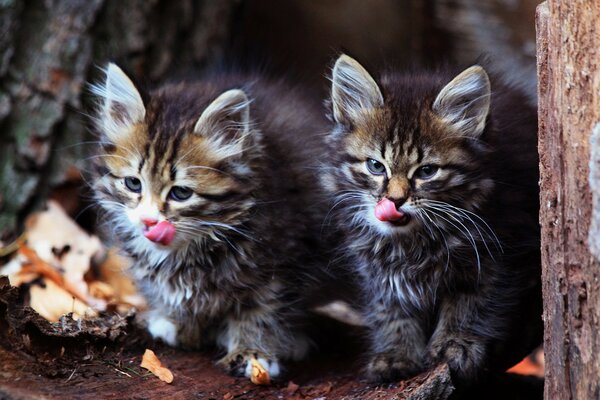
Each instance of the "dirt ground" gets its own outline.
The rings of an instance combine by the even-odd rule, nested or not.
[[[0,399],[213,399],[217,400],[248,399],[363,399],[367,400],[408,399],[486,398],[493,399],[542,399],[542,380],[508,374],[469,394],[460,393],[455,390],[446,364],[408,381],[382,386],[373,385],[362,380],[360,346],[354,335],[326,346],[311,359],[303,363],[290,365],[283,379],[268,386],[256,386],[247,379],[230,377],[214,366],[215,354],[177,350],[154,342],[134,324],[132,317],[104,316],[95,321],[83,322],[64,317],[57,323],[50,323],[38,315],[30,308],[18,305],[18,290],[9,286],[6,279],[0,279]],[[153,349],[164,365],[172,371],[175,380],[170,384],[163,382],[139,365],[145,348]]]

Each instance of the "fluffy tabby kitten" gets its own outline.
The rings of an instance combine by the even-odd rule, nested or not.
[[[335,64],[332,75],[331,109],[335,128],[329,137],[329,157],[324,169],[324,186],[332,194],[338,229],[343,231],[345,239],[342,250],[356,267],[366,298],[365,318],[371,331],[371,358],[366,369],[372,380],[389,380],[409,376],[442,362],[447,362],[458,381],[472,381],[489,369],[503,370],[518,360],[541,341],[541,307],[537,179],[536,114],[519,92],[495,80],[491,83],[485,70],[476,64],[457,75],[446,71],[411,73],[385,72],[375,80],[355,59],[342,55]]]
[[[313,111],[283,82],[271,82],[251,76],[218,76],[195,83],[164,86],[143,96],[128,77],[114,63],[107,67],[105,83],[94,86],[93,91],[101,99],[97,127],[101,134],[101,148],[96,160],[96,174],[93,186],[98,203],[106,211],[110,233],[134,260],[130,271],[151,305],[147,320],[150,334],[172,345],[195,348],[215,343],[227,352],[219,363],[234,374],[250,374],[250,358],[257,358],[274,378],[280,373],[278,359],[301,358],[310,344],[302,332],[304,299],[316,276],[311,269],[319,244],[312,230],[321,226],[313,213],[319,207],[308,207],[313,191],[303,189],[312,179],[308,154],[311,148],[311,134],[320,131],[318,109]]]

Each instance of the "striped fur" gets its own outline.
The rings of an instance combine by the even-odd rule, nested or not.
[[[268,81],[255,76],[221,74],[199,82],[163,86],[143,97],[118,67],[110,65],[107,70],[107,81],[93,88],[100,102],[97,124],[101,137],[101,146],[95,160],[96,174],[93,185],[97,201],[106,214],[107,231],[134,261],[130,272],[150,303],[147,319],[149,332],[170,344],[193,348],[216,344],[227,353],[219,362],[233,374],[249,374],[248,360],[254,356],[276,377],[281,371],[277,360],[303,358],[310,344],[303,332],[306,297],[319,283],[314,267],[320,246],[316,239],[321,226],[313,188],[313,162],[309,156],[315,134],[323,131],[319,113],[306,104],[296,88],[291,88],[283,82]],[[143,218],[169,221],[176,229],[175,239],[168,245],[157,244],[143,237]],[[168,193],[176,186],[192,189],[191,198],[178,202]],[[140,194],[128,189],[126,177],[134,177],[141,182]]]
[[[360,277],[365,297],[364,316],[372,331],[371,352],[368,373],[373,380],[387,380],[410,376],[440,362],[447,362],[456,378],[464,382],[474,381],[487,369],[501,369],[516,361],[540,341],[539,240],[537,187],[536,117],[517,90],[503,86],[494,79],[490,80],[482,67],[474,65],[457,76],[450,71],[412,73],[384,72],[374,80],[356,61],[342,55],[333,70],[331,103],[334,129],[329,136],[329,156],[323,166],[323,185],[331,195],[334,226],[345,237],[339,252],[355,269]],[[382,197],[391,200],[408,218],[399,223],[378,220],[373,211]],[[365,82],[362,96],[382,99],[380,105],[362,102],[350,103],[354,109],[341,117],[337,109],[348,110],[347,92],[340,96],[339,88],[351,87],[354,92],[361,90],[355,82]],[[377,160],[377,174],[369,170],[369,159]]]

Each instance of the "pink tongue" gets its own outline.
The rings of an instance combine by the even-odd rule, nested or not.
[[[175,235],[176,231],[174,226],[170,222],[166,221],[162,221],[155,226],[143,235],[147,238],[152,241],[163,245],[167,245],[171,243]]]
[[[375,207],[375,217],[381,221],[396,221],[402,219],[405,215],[405,214],[397,210],[396,206],[393,202],[386,198],[383,198]]]

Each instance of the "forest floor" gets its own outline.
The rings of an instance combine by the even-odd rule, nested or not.
[[[106,399],[192,399],[353,399],[448,398],[454,389],[446,365],[408,381],[386,386],[374,386],[360,380],[359,345],[352,337],[346,337],[344,345],[337,344],[333,351],[323,352],[306,362],[291,365],[284,379],[267,386],[254,385],[248,378],[233,378],[214,366],[214,354],[179,350],[152,341],[133,321],[132,316],[125,317],[101,315],[92,322],[79,320],[66,316],[56,323],[50,323],[29,307],[19,305],[20,290],[10,286],[7,279],[2,278],[0,285],[0,398],[27,399],[99,398]],[[140,366],[145,348],[152,348],[162,362],[174,375],[173,383],[167,384]]]
[[[532,376],[503,373],[466,392],[455,389],[447,366],[443,365],[409,380],[385,385],[374,385],[363,380],[361,371],[364,359],[360,337],[365,336],[361,328],[319,316],[320,342],[312,357],[305,362],[287,364],[283,378],[265,386],[256,385],[247,378],[233,378],[215,366],[216,352],[197,352],[178,350],[153,341],[135,322],[135,312],[144,308],[144,303],[123,271],[127,264],[115,253],[104,249],[98,239],[81,229],[57,203],[50,203],[47,211],[35,215],[28,220],[24,236],[11,244],[0,244],[0,399],[213,399],[218,400],[247,399],[379,399],[445,399],[449,398],[526,399],[541,399],[543,395],[543,380]],[[151,349],[173,376],[172,383],[166,383],[140,365],[145,349]],[[520,369],[521,374],[540,374],[540,364]]]

